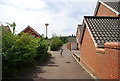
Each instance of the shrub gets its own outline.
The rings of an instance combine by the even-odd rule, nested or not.
[[[32,66],[36,63],[35,62],[34,58],[36,50],[35,49],[35,43],[31,37],[29,36],[26,35],[28,34],[24,34],[20,36],[14,36],[13,34],[9,33],[4,33],[3,36],[3,55],[2,53],[3,57],[3,77],[7,77],[8,77],[8,78],[17,76],[18,73],[19,75],[19,70],[20,72],[23,68],[27,67]],[[10,76],[6,76],[6,74],[8,75]],[[9,74],[12,73],[12,75]],[[5,76],[4,75],[5,73]]]
[[[59,37],[54,37],[51,39],[51,43],[50,47],[52,51],[58,50],[63,44],[61,40],[60,41]]]
[[[43,62],[47,57],[48,44],[47,43],[44,39],[38,39],[37,42],[36,52],[36,56],[35,57],[36,61],[40,61]]]
[[[11,63],[10,60],[11,59],[13,58],[9,55],[11,54],[10,51],[11,53],[11,48],[12,46],[15,42],[15,36],[10,33],[6,32],[3,32],[2,41],[2,68],[3,66],[2,71],[2,75],[3,79],[6,78],[15,77],[16,73],[15,75],[16,70],[16,69],[13,68],[14,66],[13,67],[14,63]],[[10,75],[10,73],[13,73],[14,75]]]
[[[35,65],[36,65],[37,61],[42,62],[48,57],[47,54],[50,55],[47,53],[48,47],[46,42],[43,38],[39,39],[41,38],[33,38],[28,34],[22,33],[18,35],[13,35],[12,33],[8,32],[3,32],[2,41],[3,41],[2,43],[3,51],[2,49],[2,54],[3,70],[3,79],[10,79],[14,78],[20,74],[23,70],[27,68],[32,67]]]

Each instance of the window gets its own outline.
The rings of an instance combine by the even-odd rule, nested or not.
[[[35,38],[35,35],[31,35],[31,37]]]

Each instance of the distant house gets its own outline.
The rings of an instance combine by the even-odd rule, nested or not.
[[[99,0],[97,4],[96,9],[94,13],[94,16],[120,16],[120,8],[119,10],[120,6],[120,0]]]
[[[12,31],[11,31],[9,26],[3,26],[3,31],[12,33]]]
[[[76,38],[74,37],[69,37],[68,39],[69,45],[69,49],[72,50],[77,50],[78,49],[77,44]]]
[[[79,24],[77,28],[76,34],[76,38],[78,47],[79,50],[80,48],[79,49],[80,46],[80,35],[82,34],[80,34],[82,30],[82,25]]]
[[[20,32],[29,33],[33,36],[31,37],[41,37],[39,33],[32,28],[32,27],[29,26],[27,27],[22,31]]]

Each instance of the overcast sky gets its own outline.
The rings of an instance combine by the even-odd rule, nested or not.
[[[0,20],[4,25],[4,22],[6,22],[10,23],[15,22],[17,26],[16,27],[16,34],[20,32],[24,29],[29,25],[33,28],[39,33],[41,34],[45,34],[45,23],[49,23],[48,30],[48,36],[51,37],[53,33],[57,34],[59,37],[59,35],[66,36],[77,33],[76,32],[77,26],[78,24],[82,24],[83,18],[83,16],[92,16],[93,14],[98,0],[0,0]]]

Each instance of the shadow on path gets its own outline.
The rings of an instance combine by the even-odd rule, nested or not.
[[[19,76],[17,79],[27,79],[25,80],[30,79],[47,79],[45,78],[37,75],[44,73],[46,73],[46,71],[42,70],[42,67],[59,67],[59,65],[58,65],[53,61],[51,60],[54,60],[54,57],[51,56],[47,61],[42,64],[29,69]]]
[[[31,69],[26,72],[20,77],[18,78],[23,79],[92,79],[92,77],[82,68],[83,67],[79,65],[72,56],[72,52],[71,52],[64,46],[62,47],[63,51],[63,55],[61,57],[60,52],[61,51],[50,51],[50,52],[52,55],[50,59],[48,61],[41,65],[35,67]]]

